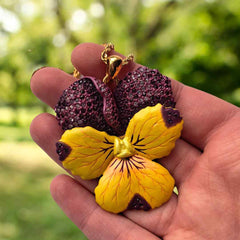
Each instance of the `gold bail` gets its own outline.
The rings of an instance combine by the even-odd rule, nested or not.
[[[101,60],[107,65],[106,70],[106,74],[104,78],[103,77],[103,82],[106,84],[113,80],[117,83],[117,76],[123,66],[129,63],[129,61],[133,61],[133,57],[134,58],[132,54],[128,55],[128,57],[124,59],[119,56],[115,55],[112,55],[108,56],[108,53],[113,50],[114,50],[114,45],[111,43],[109,43],[104,45],[105,47],[102,53],[101,54]]]
[[[79,71],[74,67],[73,77],[77,78],[78,79],[79,79],[81,75]]]

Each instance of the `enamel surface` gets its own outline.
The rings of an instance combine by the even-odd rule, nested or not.
[[[72,149],[70,153],[67,157],[63,162],[64,168],[71,170],[72,174],[79,176],[83,179],[93,179],[101,176],[104,171],[107,167],[114,156],[113,153],[114,143],[115,137],[109,135],[104,132],[97,131],[93,128],[89,127],[82,128],[76,128],[69,130],[65,131],[60,141],[68,145]]]
[[[60,99],[55,108],[56,116],[60,126],[65,130],[71,129],[77,127],[81,127],[90,126],[100,131],[105,131],[111,134],[116,134],[120,127],[116,105],[111,93],[110,89],[106,86],[99,80],[92,77],[84,77],[75,82],[66,89],[63,93]],[[116,131],[111,127],[112,125],[116,130]],[[109,97],[109,101],[105,100]]]
[[[85,76],[75,82],[64,91],[55,109],[57,115],[57,119],[63,130],[71,129],[75,127],[81,127],[90,126],[100,131],[104,131],[111,135],[122,136],[125,132],[130,119],[134,116],[135,113],[148,106],[153,106],[159,103],[167,107],[174,107],[175,103],[172,95],[171,82],[166,76],[160,74],[158,70],[145,67],[141,67],[136,70],[127,74],[126,77],[119,82],[115,89],[111,89],[100,80],[93,77]]]
[[[99,183],[95,190],[96,202],[105,210],[115,213],[119,213],[131,208],[139,209],[147,210],[156,208],[160,206],[167,201],[168,201],[172,193],[174,186],[174,180],[167,170],[160,165],[141,156],[137,155],[126,159],[115,158],[110,164],[100,179]],[[136,195],[140,196],[139,200],[142,199],[141,203],[137,204],[133,201]]]
[[[147,107],[141,110],[137,113],[134,116],[130,121],[125,135],[125,139],[132,143],[133,146],[137,152],[137,154],[144,156],[150,159],[162,158],[163,157],[169,155],[171,151],[175,146],[175,142],[180,136],[183,125],[183,121],[182,119],[177,123],[171,127],[167,127],[164,119],[162,114],[162,110],[164,107],[160,104],[155,105],[157,106],[151,107]]]
[[[162,107],[161,112],[162,112],[162,116],[166,126],[169,128],[174,126],[181,122],[182,121],[182,117],[180,115],[179,111],[175,109],[167,107]]]
[[[163,106],[160,104],[155,105],[157,106],[144,108],[134,115],[129,124],[124,138],[120,138],[116,136],[112,136],[103,131],[99,131],[91,127],[75,128],[65,131],[59,142],[60,146],[68,146],[71,150],[70,152],[62,162],[64,167],[72,172],[73,175],[77,175],[84,179],[91,179],[99,177],[103,174],[95,191],[97,203],[104,209],[111,212],[118,213],[130,208],[146,210],[160,206],[170,198],[174,185],[174,181],[168,171],[159,164],[150,160],[163,157],[168,155],[175,145],[175,141],[179,138],[182,129],[183,121],[181,121],[172,126],[166,126],[162,113]]]
[[[141,67],[136,70],[132,72],[129,72],[125,78],[119,82],[114,92],[115,101],[118,107],[119,114],[119,118],[123,129],[125,130],[129,122],[133,115],[142,109],[148,106],[153,106],[159,103],[167,107],[175,107],[175,103],[172,94],[171,82],[167,77],[163,75],[156,69],[150,69],[146,67]]]
[[[147,210],[159,207],[171,197],[174,185],[174,180],[167,169],[152,160],[169,155],[175,145],[176,141],[180,136],[183,125],[183,121],[178,110],[176,110],[171,88],[171,81],[157,70],[141,67],[134,71],[129,73],[115,88],[111,88],[100,80],[93,77],[84,77],[76,81],[64,92],[55,108],[58,122],[65,131],[60,140],[56,144],[58,154],[64,168],[70,170],[73,175],[79,176],[83,179],[91,179],[100,178],[99,183],[95,190],[96,201],[103,209],[115,213],[119,213],[128,209]]]
[[[57,142],[56,145],[57,153],[59,156],[59,160],[62,161],[66,159],[70,153],[71,151],[71,147],[68,145],[62,142]]]

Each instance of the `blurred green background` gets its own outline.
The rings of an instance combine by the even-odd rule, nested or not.
[[[30,90],[29,85],[32,72],[42,66],[51,66],[60,68],[70,73],[73,69],[70,60],[71,52],[76,45],[82,42],[91,42],[100,43],[113,42],[117,51],[126,54],[133,52],[137,62],[152,68],[157,68],[164,74],[192,86],[213,94],[240,107],[240,1],[231,0],[114,0],[83,1],[55,0],[0,0],[0,154],[0,240],[41,239],[86,239],[54,203],[49,194],[49,185],[53,176],[62,172],[31,140],[28,129],[31,121],[38,113],[51,110],[34,97]]]

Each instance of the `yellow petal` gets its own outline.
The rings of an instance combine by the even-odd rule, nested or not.
[[[70,130],[65,131],[60,140],[60,143],[63,143],[70,147],[71,150],[67,157],[63,161],[63,167],[71,171],[73,175],[77,175],[84,179],[93,179],[98,177],[102,175],[104,171],[107,167],[114,156],[113,154],[115,137],[111,136],[104,132],[101,132],[91,127],[82,127],[74,128]]]
[[[135,155],[126,159],[114,158],[100,179],[99,183],[95,190],[96,202],[104,209],[111,212],[116,213],[122,212],[128,209],[134,209],[149,210],[160,206],[170,199],[174,186],[174,180],[167,170],[157,163],[147,159],[139,155]]]
[[[137,152],[137,153],[150,159],[154,159],[163,157],[168,155],[175,146],[175,142],[180,136],[183,125],[183,121],[179,113],[176,109],[171,108],[167,108],[161,105],[162,104],[158,104],[153,107],[147,107],[141,110],[137,113],[134,116],[130,121],[126,131],[125,140],[130,142],[133,146]]]

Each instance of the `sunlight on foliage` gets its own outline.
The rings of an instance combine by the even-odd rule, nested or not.
[[[40,105],[39,101],[30,93],[29,82],[32,72],[40,66],[51,66],[58,67],[70,73],[73,69],[70,59],[72,50],[80,42],[95,42],[100,44],[111,41],[115,43],[117,50],[125,54],[130,51],[134,53],[138,62],[153,68],[158,68],[165,74],[185,83],[216,95],[240,106],[239,99],[232,96],[240,84],[239,61],[239,47],[238,40],[240,36],[240,20],[239,16],[240,2],[232,0],[208,1],[178,1],[174,0],[156,1],[143,0],[129,1],[65,1],[45,1],[30,0],[26,1],[4,1],[0,9],[1,13],[0,26],[1,41],[4,47],[0,51],[0,87],[5,90],[0,92],[0,105],[21,106]]]

